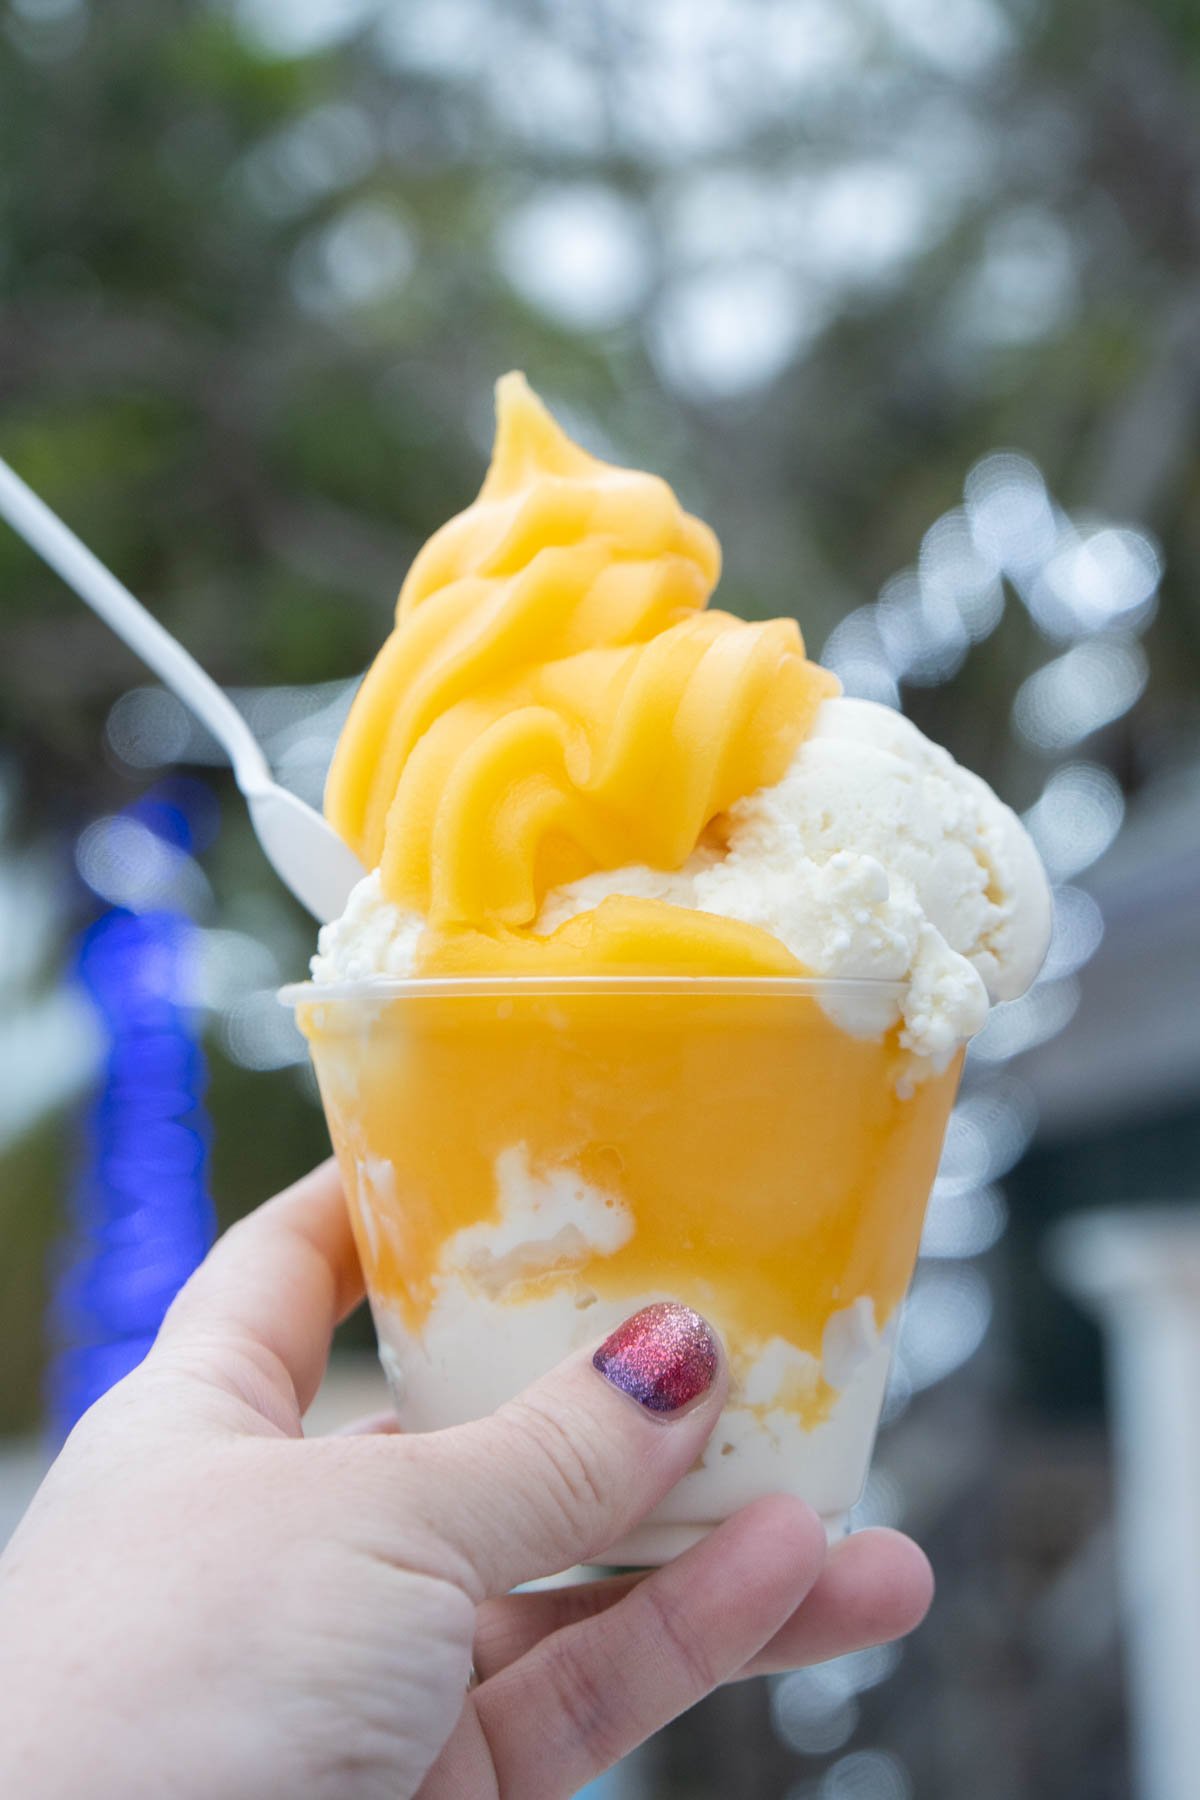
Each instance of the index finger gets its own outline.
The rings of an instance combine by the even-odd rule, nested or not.
[[[223,1347],[233,1352],[258,1351],[257,1360],[280,1398],[294,1400],[302,1413],[313,1398],[324,1371],[334,1326],[363,1298],[363,1279],[336,1164],[331,1159],[230,1228],[179,1293],[164,1321],[159,1340],[165,1345],[200,1344],[219,1361]]]

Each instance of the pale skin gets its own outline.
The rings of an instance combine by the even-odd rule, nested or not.
[[[84,1417],[59,1457],[0,1563],[0,1793],[95,1800],[274,1800],[283,1793],[311,1800],[563,1800],[676,1715],[727,1680],[813,1662],[903,1634],[921,1620],[932,1594],[929,1567],[918,1548],[893,1531],[862,1531],[828,1554],[819,1521],[803,1503],[782,1496],[753,1503],[672,1564],[651,1573],[533,1594],[510,1594],[515,1585],[586,1561],[632,1528],[696,1460],[721,1408],[724,1379],[677,1417],[652,1417],[578,1355],[487,1420],[409,1439],[375,1419],[334,1437],[305,1439],[301,1420],[325,1369],[333,1325],[362,1299],[361,1276],[335,1171],[328,1164],[229,1231],[176,1300],[148,1359]]]

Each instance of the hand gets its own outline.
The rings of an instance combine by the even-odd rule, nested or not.
[[[908,1631],[926,1611],[932,1583],[921,1551],[894,1532],[861,1532],[827,1555],[820,1523],[804,1504],[782,1496],[750,1505],[673,1563],[650,1574],[519,1596],[512,1586],[586,1560],[634,1526],[695,1461],[722,1405],[723,1374],[680,1413],[655,1415],[603,1377],[586,1353],[571,1359],[489,1419],[408,1439],[374,1421],[341,1436],[305,1440],[300,1421],[321,1380],[334,1323],[361,1299],[361,1279],[335,1171],[328,1164],[229,1231],[174,1303],[150,1357],[86,1415],[67,1442],[0,1565],[0,1791],[14,1796],[255,1800],[296,1793],[308,1800],[482,1800],[566,1797],[720,1682],[825,1658]]]

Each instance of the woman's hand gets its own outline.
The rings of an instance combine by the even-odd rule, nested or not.
[[[587,1354],[572,1358],[490,1419],[409,1439],[377,1420],[336,1438],[304,1439],[301,1420],[324,1372],[333,1325],[361,1299],[361,1279],[335,1171],[327,1165],[232,1229],[179,1295],[147,1360],[88,1413],[69,1439],[0,1564],[0,1792],[57,1797],[344,1800],[481,1800],[565,1797],[723,1681],[822,1659],[908,1631],[927,1609],[932,1583],[923,1554],[897,1533],[864,1531],[827,1555],[819,1520],[803,1503],[783,1497],[753,1503],[672,1564],[648,1574],[517,1596],[509,1588],[586,1560],[631,1529],[696,1460],[721,1408],[725,1376],[702,1322],[679,1308],[634,1329],[604,1375]],[[674,1413],[652,1407],[683,1395],[693,1397]]]

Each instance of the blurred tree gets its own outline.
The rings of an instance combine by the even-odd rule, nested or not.
[[[813,647],[917,554],[931,522],[959,502],[966,470],[997,444],[1025,450],[1071,509],[1134,518],[1159,536],[1167,568],[1143,704],[1086,742],[1129,786],[1200,740],[1200,306],[1200,11],[1181,0],[942,0],[597,0],[585,7],[530,0],[0,0],[0,450],[226,683],[249,686],[352,678],[376,648],[413,549],[475,490],[487,445],[491,380],[519,365],[599,451],[661,470],[721,532],[727,604],[750,613],[797,612]],[[16,827],[61,873],[81,824],[125,804],[148,777],[122,763],[104,733],[111,706],[142,677],[125,652],[5,530],[0,530],[0,718]],[[47,1123],[0,1148],[1,1430],[35,1417],[41,1276],[67,1160],[62,1132]],[[245,1068],[227,1018],[211,1045],[215,1193],[227,1219],[321,1154],[320,1115],[294,1069]],[[922,725],[1024,806],[1040,789],[1046,760],[1009,729],[1014,689],[1051,652],[1022,609],[1010,606],[995,636],[941,686],[905,685],[904,703]],[[205,860],[226,941],[272,947],[256,984],[301,970],[312,928],[275,889],[225,783],[223,830]],[[919,1792],[1048,1793],[994,1723],[986,1759],[970,1734],[948,1735]],[[1080,1725],[1077,1793],[1113,1793],[1111,1758],[1090,1768]],[[711,1757],[712,1792],[730,1793],[739,1773]]]

